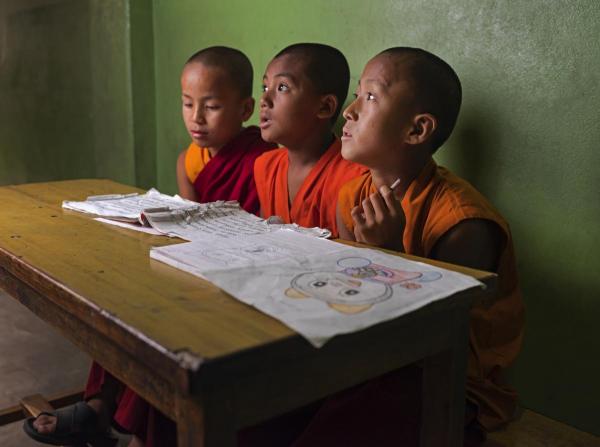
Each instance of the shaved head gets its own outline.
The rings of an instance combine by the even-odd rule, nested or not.
[[[299,43],[287,47],[282,50],[276,55],[274,59],[287,55],[300,59],[304,62],[306,69],[306,75],[316,89],[318,94],[333,94],[337,99],[337,108],[332,118],[334,122],[339,115],[347,96],[350,77],[350,72],[348,63],[344,55],[337,49],[328,45],[315,43]]]
[[[230,78],[234,87],[240,94],[243,98],[252,96],[253,73],[253,69],[250,61],[245,54],[238,50],[223,46],[213,46],[201,50],[192,55],[187,61],[185,65],[196,63],[200,63],[207,67],[220,69],[226,73]]]
[[[383,51],[377,56],[386,56],[394,59],[396,70],[395,77],[401,77],[411,85],[415,101],[421,109],[421,113],[429,113],[435,116],[438,122],[438,126],[432,136],[432,151],[437,150],[448,138],[454,129],[462,101],[462,90],[459,78],[451,66],[437,56],[422,49],[406,47],[394,47]]]

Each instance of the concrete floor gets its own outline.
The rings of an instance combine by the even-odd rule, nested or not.
[[[46,324],[17,301],[10,297],[0,290],[0,409],[18,404],[20,398],[29,395],[39,393],[45,396],[84,387],[91,361],[58,332]],[[41,445],[29,439],[22,431],[22,422],[18,422],[0,428],[0,447],[28,447]]]

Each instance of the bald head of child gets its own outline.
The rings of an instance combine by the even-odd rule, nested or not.
[[[203,49],[192,55],[185,64],[181,74],[182,110],[184,122],[192,140],[199,146],[208,148],[213,155],[241,131],[243,123],[251,117],[254,107],[254,101],[252,97],[253,70],[249,59],[239,50],[222,46],[216,46]]]
[[[343,113],[347,121],[344,128],[342,153],[345,158],[373,167],[406,162],[407,158],[427,159],[448,139],[455,125],[460,108],[462,93],[460,81],[453,69],[440,58],[422,49],[403,47],[394,47],[381,52],[368,62],[362,73],[356,93],[356,98]]]
[[[300,43],[286,47],[278,53],[268,65],[263,78],[263,93],[260,104],[261,110],[261,119],[260,126],[264,140],[280,143],[288,147],[294,147],[298,140],[306,139],[317,132],[330,136],[332,127],[340,113],[347,94],[350,76],[349,66],[345,57],[339,50],[328,45],[315,43]]]

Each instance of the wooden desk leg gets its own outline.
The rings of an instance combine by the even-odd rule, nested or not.
[[[453,344],[455,348],[424,359],[423,366],[421,430],[420,437],[420,447],[439,447],[443,446],[452,447],[462,447],[463,443],[465,407],[466,397],[465,392],[468,345],[468,313],[463,311],[464,315],[456,315],[455,339]]]
[[[237,432],[233,422],[233,416],[224,399],[220,402],[214,398],[208,398],[204,404],[197,399],[182,397],[178,397],[176,402],[177,420],[178,447],[235,447],[237,443]]]

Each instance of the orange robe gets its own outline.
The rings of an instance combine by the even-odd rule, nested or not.
[[[205,166],[212,158],[208,148],[201,148],[192,142],[186,151],[184,162],[186,175],[192,185],[195,183],[196,179]]]
[[[466,219],[485,219],[496,223],[503,233],[503,246],[497,272],[499,276],[499,297],[490,308],[474,307],[471,312],[467,391],[467,398],[478,407],[477,421],[485,428],[490,430],[498,427],[513,417],[517,401],[517,393],[504,383],[503,373],[508,366],[512,364],[520,350],[524,327],[524,308],[518,282],[512,238],[508,225],[499,213],[475,188],[446,169],[438,166],[431,160],[409,187],[402,201],[402,207],[406,216],[406,226],[402,237],[406,253],[428,258],[437,241],[454,226]],[[350,211],[375,190],[370,173],[353,180],[343,187],[340,193],[339,204],[344,224],[352,231],[354,226]]]
[[[284,148],[273,150],[265,153],[255,160],[254,175],[263,217],[279,216],[287,223],[294,223],[306,227],[318,227],[330,229],[333,237],[337,237],[336,213],[337,199],[341,186],[350,180],[368,171],[366,167],[344,160],[341,156],[341,142],[337,137],[309,173],[303,182],[290,206],[289,202],[288,179],[288,150]]]

